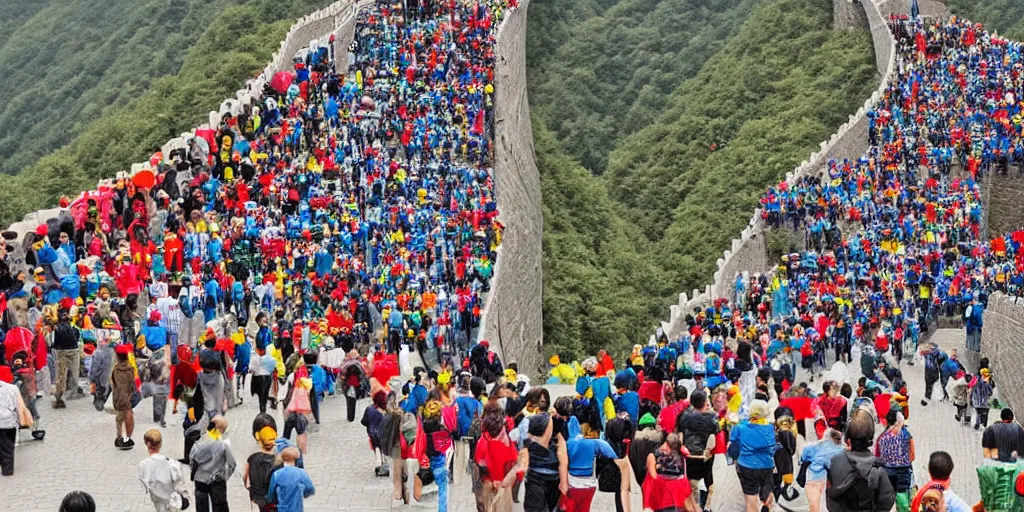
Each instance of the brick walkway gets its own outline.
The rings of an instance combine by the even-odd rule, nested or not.
[[[150,401],[146,399],[136,410],[136,449],[127,453],[113,448],[114,420],[112,415],[95,412],[88,399],[69,401],[67,409],[55,411],[46,406],[41,409],[48,433],[44,442],[26,442],[16,450],[16,473],[14,477],[0,479],[0,490],[5,510],[56,510],[63,495],[72,490],[84,490],[92,494],[102,511],[143,511],[152,509],[136,478],[136,466],[146,455],[141,439],[144,431],[152,427]],[[376,461],[369,450],[363,428],[357,423],[344,422],[344,401],[331,397],[322,405],[322,430],[310,435],[306,466],[317,488],[317,494],[306,502],[306,510],[313,512],[348,510],[390,510],[391,479],[374,477],[372,471]],[[925,480],[927,457],[932,451],[942,449],[950,452],[957,464],[953,481],[955,490],[970,504],[979,499],[974,467],[981,462],[980,433],[959,426],[952,420],[953,408],[950,404],[934,402],[926,408],[920,406],[924,383],[921,365],[904,367],[912,398],[910,430],[915,435],[918,459],[914,469],[920,483]],[[247,493],[241,482],[241,465],[256,448],[248,432],[257,408],[251,400],[228,412],[230,427],[228,433],[240,468],[228,484],[230,505],[237,510],[248,510]],[[734,470],[720,456],[716,464],[716,490],[713,507],[716,512],[742,510],[742,498]],[[450,493],[450,509],[459,512],[475,511],[473,500],[464,475],[457,473],[456,484]],[[164,432],[166,453],[174,457],[181,456],[182,436],[179,418],[172,418]],[[942,330],[932,338],[946,349],[963,345],[960,330]],[[612,494],[598,493],[592,510],[614,510]],[[557,396],[573,392],[566,386],[555,386],[551,394]],[[635,489],[632,498],[635,512],[640,510],[640,494]],[[365,405],[364,401],[359,407],[360,415]]]

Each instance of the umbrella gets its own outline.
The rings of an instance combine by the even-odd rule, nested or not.
[[[918,18],[920,15],[920,11],[918,3],[918,0],[911,0],[910,13],[912,18]]]
[[[281,94],[286,93],[289,87],[295,79],[295,75],[291,73],[282,71],[282,72],[275,73],[271,80],[270,85],[274,90]]]

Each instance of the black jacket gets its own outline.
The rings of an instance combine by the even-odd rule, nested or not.
[[[831,461],[828,476],[830,486],[826,492],[826,504],[829,512],[889,512],[895,504],[895,494],[883,464],[870,451],[845,451],[834,456]]]
[[[69,322],[63,321],[57,325],[53,338],[53,349],[58,350],[72,350],[80,348],[78,344],[80,336],[79,331],[72,326]]]

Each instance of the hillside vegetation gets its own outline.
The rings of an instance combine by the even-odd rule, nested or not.
[[[0,224],[8,224],[34,209],[53,206],[61,195],[72,195],[129,166],[132,162],[143,161],[169,138],[202,122],[206,115],[266,65],[295,18],[331,3],[327,0],[293,0],[287,3],[273,0],[89,0],[61,1],[15,0],[0,7],[0,39],[14,24],[19,26],[0,46],[0,98],[0,161],[4,170],[21,170],[16,176],[0,180]],[[23,21],[9,22],[5,14]],[[18,162],[33,162],[24,168]]]
[[[945,0],[946,4],[954,15],[964,16],[975,22],[984,23],[986,30],[995,31],[1002,35],[1018,41],[1024,40],[1024,3],[1017,0]]]
[[[646,88],[653,98],[642,103],[659,105],[640,126],[624,130],[617,102],[590,102],[587,110],[566,107],[567,102],[588,102],[586,94],[549,96],[543,84],[530,90],[545,206],[545,336],[552,349],[568,349],[575,355],[609,346],[620,353],[649,336],[658,320],[664,320],[678,293],[709,284],[716,259],[749,220],[759,194],[809,155],[869,96],[878,80],[868,31],[832,31],[830,1],[775,0],[762,3],[699,69],[679,65],[658,83],[674,85]],[[593,160],[573,139],[581,133],[612,133],[614,140]],[[619,56],[633,51],[624,41],[608,48]],[[563,69],[564,76],[587,75],[589,67]],[[561,63],[546,62],[540,73],[557,74]],[[607,170],[589,168],[584,161],[608,161]],[[561,135],[550,126],[584,126]],[[733,15],[742,17],[743,2],[733,2]],[[625,1],[604,11],[606,17],[618,12]],[[656,2],[707,6],[715,2],[665,2]],[[576,26],[577,31],[598,21],[587,21]],[[593,64],[595,56],[579,60]]]

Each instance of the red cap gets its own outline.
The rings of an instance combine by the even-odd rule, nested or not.
[[[127,355],[132,352],[132,348],[130,344],[122,344],[115,347],[115,354],[122,354]]]
[[[162,316],[160,312],[156,310],[155,310],[150,313],[149,318],[150,321],[159,322],[162,318]]]
[[[486,340],[482,340],[479,344],[486,348],[489,348],[489,342]]]
[[[35,234],[41,236],[46,236],[48,233],[49,228],[44,224],[38,225],[35,231]]]

